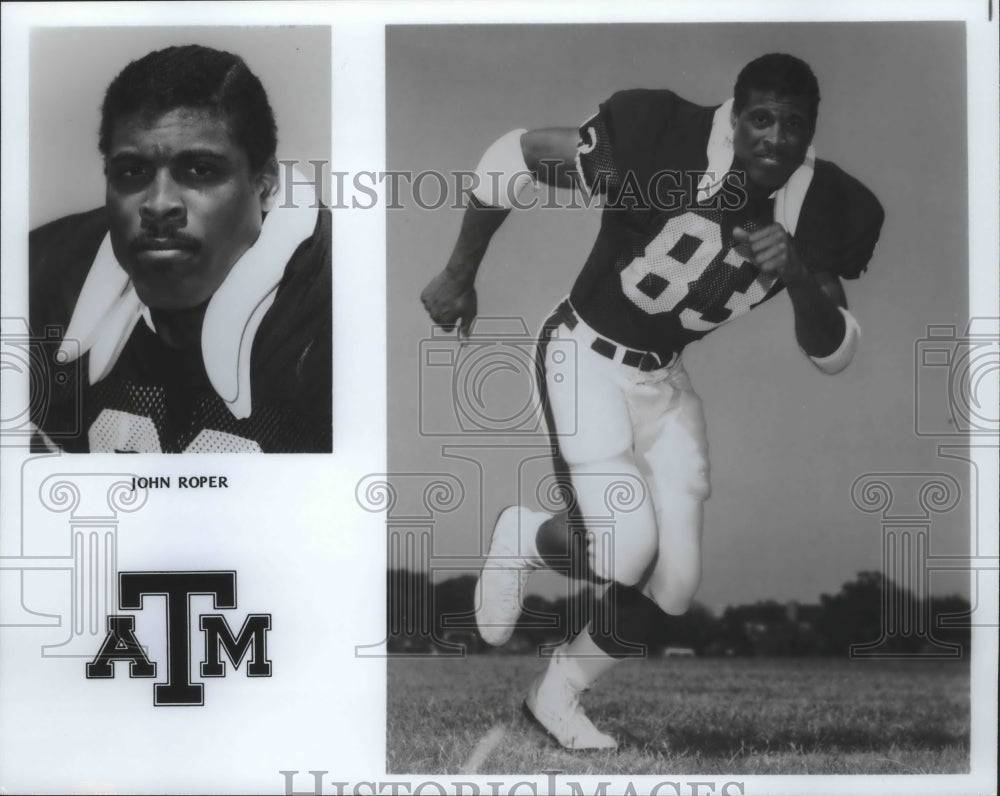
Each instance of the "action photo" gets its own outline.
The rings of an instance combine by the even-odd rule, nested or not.
[[[323,62],[329,47],[310,29],[94,29],[38,29],[31,40],[31,171],[29,266],[30,332],[40,377],[32,381],[33,444],[37,451],[152,453],[207,452],[330,452],[332,445],[331,214],[307,177],[316,163],[329,164],[329,76],[317,80],[298,51],[303,47]],[[68,76],[66,66],[86,61],[86,68]]]
[[[402,188],[388,208],[389,498],[387,769],[391,772],[612,774],[636,778],[632,792],[645,792],[665,775],[969,773],[970,769],[970,619],[977,582],[968,445],[996,424],[966,389],[983,337],[969,311],[965,40],[959,23],[742,24],[389,27],[386,35],[388,166]]]

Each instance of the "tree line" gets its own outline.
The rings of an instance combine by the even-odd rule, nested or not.
[[[918,655],[946,658],[966,658],[969,650],[971,605],[961,595],[918,596],[877,572],[865,571],[843,585],[835,595],[823,594],[815,605],[769,600],[728,607],[719,616],[697,602],[682,617],[660,614],[650,636],[647,654],[715,656],[859,656],[906,657]],[[476,632],[474,612],[476,576],[468,575],[435,582],[424,572],[395,568],[388,571],[387,644],[389,653],[459,655],[470,653],[528,654],[541,646],[554,646],[573,636],[589,622],[595,602],[593,589],[587,585],[571,596],[551,599],[529,594],[524,601],[524,610],[509,644],[497,649],[485,644]]]

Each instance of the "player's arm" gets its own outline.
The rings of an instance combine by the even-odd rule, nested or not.
[[[517,130],[500,137],[484,154],[476,170],[476,182],[464,214],[456,243],[444,269],[431,280],[421,293],[421,300],[433,321],[449,330],[459,323],[461,334],[467,335],[477,312],[477,297],[474,285],[476,276],[491,239],[513,209],[524,205],[525,195],[537,181],[569,188],[574,178],[579,133],[577,128],[543,128],[534,131]]]
[[[859,326],[847,309],[846,297],[839,278],[830,272],[811,272],[803,264],[797,253],[792,239],[781,225],[776,223],[750,233],[738,228],[734,233],[735,240],[748,246],[753,263],[763,272],[779,277],[785,285],[793,306],[796,338],[800,347],[819,369],[832,374],[845,369],[853,357],[860,334]]]

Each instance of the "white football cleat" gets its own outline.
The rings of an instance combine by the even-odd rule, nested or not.
[[[531,685],[523,703],[523,711],[528,718],[539,725],[551,737],[566,749],[579,750],[616,749],[618,745],[616,739],[602,732],[588,719],[579,703],[580,694],[585,690],[573,685],[560,662],[560,653],[557,652],[545,673]]]
[[[541,561],[534,555],[525,555],[520,541],[522,524],[533,534],[540,524],[539,517],[544,517],[519,506],[509,506],[501,512],[494,527],[489,553],[476,586],[476,619],[480,635],[490,645],[499,646],[507,642],[512,635],[521,612],[520,596],[531,571],[541,566]]]

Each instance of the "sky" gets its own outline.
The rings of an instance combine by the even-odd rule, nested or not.
[[[707,416],[713,492],[706,506],[703,583],[697,599],[711,608],[761,599],[816,601],[863,570],[883,569],[884,532],[903,523],[928,535],[931,555],[959,555],[968,551],[970,481],[967,464],[939,455],[939,443],[964,441],[952,433],[947,368],[931,366],[922,352],[930,324],[961,338],[967,326],[968,283],[965,40],[961,23],[685,24],[666,25],[390,27],[386,33],[388,169],[448,173],[474,168],[486,146],[511,129],[580,124],[615,90],[665,87],[706,106],[726,100],[740,67],[763,52],[787,51],[810,62],[820,84],[821,100],[815,143],[818,156],[832,161],[870,187],[886,209],[886,221],[868,273],[845,286],[849,304],[862,327],[861,349],[848,370],[832,378],[814,369],[795,347],[790,302],[785,294],[688,347],[684,359]],[[435,333],[419,302],[419,290],[445,263],[458,229],[462,211],[449,206],[424,210],[404,188],[398,209],[388,211],[388,461],[400,501],[389,517],[391,533],[430,533],[427,552],[405,560],[412,566],[432,566],[437,578],[475,567],[498,511],[512,502],[538,506],[537,488],[549,471],[546,442],[518,412],[530,402],[528,370],[520,365],[542,320],[568,291],[597,234],[599,210],[536,209],[512,214],[494,239],[477,280],[480,322],[472,339],[459,349],[453,336]],[[860,511],[852,499],[852,484],[867,475],[885,474],[895,501],[886,511]],[[954,493],[947,510],[925,512],[919,503],[920,486],[936,479]],[[453,489],[452,503],[427,509],[424,490],[436,479]],[[932,591],[969,593],[966,577],[932,573]],[[440,187],[428,178],[422,182],[424,205],[434,204]],[[489,368],[500,351],[509,368]],[[493,433],[515,423],[518,434]]]

